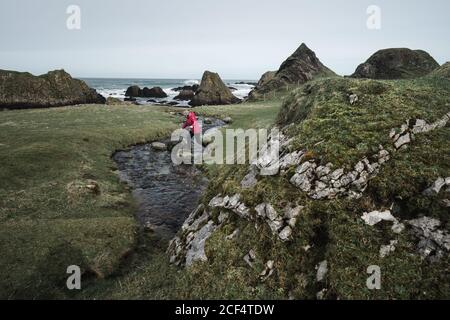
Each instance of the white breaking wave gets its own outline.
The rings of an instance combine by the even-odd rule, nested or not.
[[[184,80],[184,85],[187,86],[199,85],[200,84],[199,80],[186,80],[185,82]]]
[[[254,87],[253,85],[245,84],[233,84],[233,83],[229,85],[235,88],[238,90],[233,90],[232,93],[237,97],[241,99],[242,99],[246,98]]]

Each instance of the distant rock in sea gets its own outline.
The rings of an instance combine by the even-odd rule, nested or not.
[[[130,86],[126,91],[125,96],[133,98],[133,97],[152,98],[166,98],[167,94],[163,91],[163,89],[159,87],[155,87],[151,88],[145,87],[142,89],[138,86]]]
[[[178,87],[171,90],[175,91],[180,92],[184,90],[189,90],[194,91],[194,93],[198,90],[199,86],[198,84],[193,84],[195,85],[187,85],[180,87]]]
[[[223,105],[239,103],[241,100],[232,94],[229,88],[223,82],[218,74],[209,71],[205,71],[203,75],[201,83],[199,88],[192,100],[191,99],[190,105],[194,106],[209,105]]]
[[[174,96],[174,100],[183,100],[187,101],[188,100],[192,100],[195,95],[195,92],[192,90],[182,90],[175,98]]]
[[[318,77],[326,77],[335,76],[336,74],[320,62],[315,53],[306,46],[303,42],[298,49],[285,61],[281,65],[278,71],[264,74],[254,90],[251,91],[249,95],[249,100],[255,100],[260,98],[265,94],[274,91],[282,89],[288,85],[299,85]]]
[[[420,77],[428,74],[440,66],[427,52],[420,50],[413,50],[406,48],[391,48],[389,49],[380,50],[373,54],[366,62],[359,65],[354,74],[350,77],[357,78],[382,79],[388,80],[391,79],[407,79]]]
[[[167,95],[163,90],[162,88],[158,87],[154,87],[150,89],[146,87],[142,90],[142,96],[148,98],[166,98],[167,96]]]
[[[44,75],[36,76],[26,72],[21,72],[0,70],[0,108],[20,109],[21,108],[38,108],[64,106],[82,104],[105,104],[106,99],[91,88],[84,82],[80,80],[72,78],[68,73],[62,70],[51,71]]]
[[[141,90],[139,86],[130,86],[126,91],[125,96],[128,97],[132,98],[133,97],[140,97],[141,95]]]

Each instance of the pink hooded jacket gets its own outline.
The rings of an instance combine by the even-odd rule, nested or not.
[[[197,120],[196,116],[194,112],[189,112],[186,121],[183,126],[182,128],[191,127],[191,132],[194,134],[199,134],[201,133],[201,129]]]

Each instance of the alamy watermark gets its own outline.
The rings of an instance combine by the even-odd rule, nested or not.
[[[81,28],[81,10],[80,6],[76,5],[71,5],[66,8],[66,13],[68,16],[66,22],[66,26],[68,30],[80,30]]]
[[[173,148],[171,154],[171,158],[174,165],[187,164],[226,164],[230,165],[239,164],[259,164],[261,168],[261,175],[271,175],[276,173],[275,170],[278,163],[280,150],[280,134],[277,128],[272,129],[270,132],[266,129],[222,129],[214,128],[208,130],[204,133],[193,134],[189,131],[185,129],[177,129],[172,133],[171,140],[177,143]]]
[[[375,5],[371,5],[367,8],[366,12],[368,16],[367,20],[366,25],[369,30],[380,30],[381,28],[381,9],[379,6]]]
[[[81,270],[79,266],[75,265],[72,265],[67,267],[67,269],[66,273],[71,275],[67,278],[66,285],[69,290],[81,290]]]
[[[367,272],[370,276],[368,277],[366,281],[366,285],[369,290],[380,290],[381,288],[381,268],[376,265],[372,265],[367,268]]]

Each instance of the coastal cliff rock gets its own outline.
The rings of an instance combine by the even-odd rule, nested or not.
[[[257,88],[261,87],[266,83],[274,78],[277,72],[278,71],[267,71],[262,75],[260,79],[256,85]]]
[[[189,104],[193,106],[210,105],[223,105],[239,103],[240,99],[233,95],[228,87],[223,82],[218,74],[209,71],[205,71],[203,75],[201,83],[195,95]]]
[[[278,90],[283,89],[288,85],[300,85],[315,78],[335,76],[335,73],[321,63],[314,52],[306,46],[303,42],[298,49],[285,61],[282,64],[279,69],[275,74],[271,73],[265,73],[254,90],[249,95],[249,100],[254,100],[260,98],[267,93]]]
[[[38,108],[64,106],[82,104],[105,104],[106,99],[93,89],[88,87],[85,82],[77,79],[73,79],[68,73],[63,70],[58,70],[49,72],[45,75],[35,76],[29,73],[0,70],[0,107],[13,109],[18,108]]]
[[[413,50],[406,48],[391,48],[389,49],[380,50],[375,53],[364,63],[358,66],[355,72],[351,77],[356,78],[383,79],[405,79],[421,77],[428,74],[440,66],[427,52],[420,50]]]

